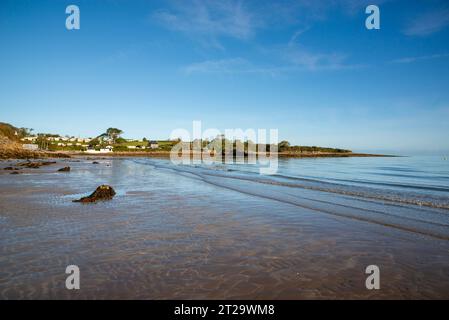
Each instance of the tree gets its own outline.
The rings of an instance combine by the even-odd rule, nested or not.
[[[21,127],[23,128],[20,128],[18,133],[20,137],[24,137],[29,136],[33,133],[31,132],[35,130],[31,128],[27,128]]]
[[[107,137],[113,142],[111,143],[115,143],[115,140],[120,137],[121,134],[123,134],[123,131],[117,128],[108,128],[104,134],[100,135],[100,137],[108,136]]]
[[[284,140],[282,141],[278,144],[278,148],[281,152],[286,150],[290,147],[290,143],[288,141]]]
[[[99,145],[100,143],[99,139],[97,138],[93,138],[95,139],[90,140],[89,145],[90,148],[93,148]]]

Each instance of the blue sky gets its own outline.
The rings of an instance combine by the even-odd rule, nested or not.
[[[396,150],[400,152],[425,151],[448,152],[449,145],[449,2],[434,0],[412,1],[391,0],[366,1],[362,0],[232,1],[152,1],[148,0],[126,1],[61,1],[1,0],[0,5],[0,120],[21,127],[32,127],[38,132],[54,132],[79,136],[95,136],[112,125],[125,131],[125,137],[166,139],[174,128],[191,129],[193,120],[201,120],[204,128],[256,128],[279,128],[279,136],[296,144],[349,148],[355,150]],[[81,15],[81,29],[69,31],[65,28],[65,7],[70,4],[79,5]],[[369,4],[379,5],[381,13],[381,30],[365,29],[365,7]]]

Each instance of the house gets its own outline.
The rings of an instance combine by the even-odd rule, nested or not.
[[[94,154],[98,154],[109,153],[113,151],[109,149],[102,149],[98,150],[92,149],[86,149],[88,150],[84,151],[85,153]]]
[[[157,141],[150,141],[149,143],[149,147],[152,149],[157,149],[159,146]]]
[[[136,149],[136,146],[131,145],[126,147],[129,149]]]
[[[33,150],[38,150],[39,148],[40,147],[36,144],[24,144],[22,145],[23,149],[30,150],[35,151]]]
[[[24,141],[34,141],[38,138],[35,136],[27,136],[29,137],[25,137],[20,140]]]

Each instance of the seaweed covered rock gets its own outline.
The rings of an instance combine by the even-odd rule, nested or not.
[[[90,195],[86,197],[81,198],[77,200],[73,200],[73,202],[77,202],[88,203],[95,202],[101,200],[108,200],[112,199],[115,195],[116,194],[114,190],[111,186],[105,185],[101,185]]]
[[[39,168],[40,166],[44,166],[49,165],[57,163],[53,161],[41,161],[33,162],[29,161],[27,162],[26,162],[18,164],[18,166],[21,166],[29,168]]]
[[[68,166],[66,167],[64,167],[58,170],[58,172],[69,172],[71,168]]]
[[[34,168],[32,169],[38,168],[40,167],[40,163],[38,162],[28,162],[24,164],[20,164],[20,166],[23,166],[29,168]]]

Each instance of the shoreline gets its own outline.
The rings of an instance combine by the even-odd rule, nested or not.
[[[73,157],[85,156],[90,157],[103,157],[107,156],[114,157],[158,157],[169,158],[171,151],[138,152],[121,152],[99,153],[95,153],[75,152],[69,151],[71,152],[59,152],[59,153]],[[397,155],[374,154],[362,153],[302,153],[302,154],[283,152],[276,153],[279,158],[331,158],[354,157],[401,157]],[[190,152],[190,156],[200,155],[197,153]],[[206,155],[206,153],[202,153],[201,155]],[[258,152],[255,156],[259,156]],[[246,158],[249,156],[245,155],[244,157]]]

